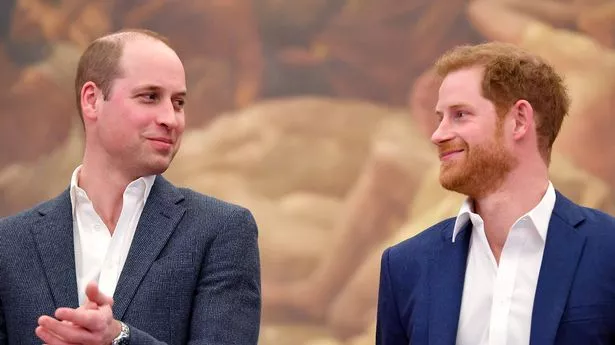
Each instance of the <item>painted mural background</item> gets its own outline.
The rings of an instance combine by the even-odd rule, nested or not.
[[[263,318],[260,344],[352,345],[373,344],[380,255],[384,248],[413,235],[441,219],[456,214],[463,197],[443,190],[437,182],[438,160],[429,138],[437,123],[433,113],[438,85],[429,69],[435,58],[454,45],[496,40],[518,44],[548,59],[565,77],[574,103],[554,148],[551,177],[556,188],[577,202],[615,214],[615,0],[140,0],[3,0],[0,4],[0,78],[4,86],[0,99],[0,217],[12,214],[58,194],[68,186],[71,173],[79,163],[82,147],[82,130],[75,107],[73,81],[79,55],[92,38],[124,27],[150,28],[169,37],[185,64],[188,78],[187,129],[182,149],[165,175],[173,182],[251,208],[259,225],[263,281]]]

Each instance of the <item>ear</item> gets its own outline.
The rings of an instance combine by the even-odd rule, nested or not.
[[[516,102],[511,109],[511,117],[513,121],[514,125],[512,135],[515,140],[519,140],[526,136],[529,131],[533,130],[534,126],[534,111],[531,105],[528,101],[522,99]]]
[[[95,121],[97,118],[101,104],[102,98],[102,90],[100,90],[94,82],[88,80],[81,89],[80,98],[80,104],[83,116],[85,121]]]

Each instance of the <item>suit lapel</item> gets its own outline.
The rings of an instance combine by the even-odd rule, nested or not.
[[[563,313],[578,264],[585,242],[585,236],[574,228],[583,221],[584,217],[577,206],[557,192],[556,203],[551,218],[535,295],[531,325],[530,344],[553,344],[561,317]]]
[[[78,297],[74,250],[72,208],[68,189],[63,194],[43,206],[39,211],[41,218],[31,230],[53,299],[55,307],[78,307]]]
[[[114,296],[114,316],[118,319],[122,318],[138,288],[140,283],[166,243],[185,212],[184,207],[177,204],[184,199],[180,192],[161,176],[157,176],[141,216],[124,266],[118,281]]]
[[[444,345],[455,344],[461,303],[471,232],[471,222],[467,223],[457,237],[453,244],[452,239],[454,221],[443,231],[444,236],[439,253],[435,258],[434,265],[431,270],[430,291],[431,302],[429,320],[429,344],[436,345],[440,344]]]

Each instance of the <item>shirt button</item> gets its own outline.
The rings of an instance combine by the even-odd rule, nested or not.
[[[94,226],[94,230],[99,231],[101,230],[101,225],[99,224],[95,224]]]

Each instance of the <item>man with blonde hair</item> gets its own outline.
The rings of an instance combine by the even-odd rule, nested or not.
[[[440,122],[431,139],[438,149],[440,161],[440,182],[443,187],[468,196],[457,216],[438,223],[418,235],[387,249],[382,256],[376,343],[382,345],[413,344],[611,344],[615,338],[615,266],[609,252],[615,244],[615,218],[596,210],[578,206],[554,189],[548,175],[552,147],[569,107],[569,98],[560,76],[542,59],[510,44],[488,43],[482,45],[457,47],[444,55],[436,64],[436,72],[442,77],[436,111]]]
[[[42,341],[48,344],[126,345],[157,344],[257,344],[260,319],[260,272],[256,225],[249,210],[182,188],[177,188],[162,177],[179,149],[185,125],[184,105],[187,91],[183,64],[165,38],[151,31],[126,30],[96,39],[84,52],[79,62],[75,84],[76,103],[85,129],[85,145],[82,164],[74,170],[69,187],[58,197],[17,215],[0,219],[0,344],[33,344]]]

